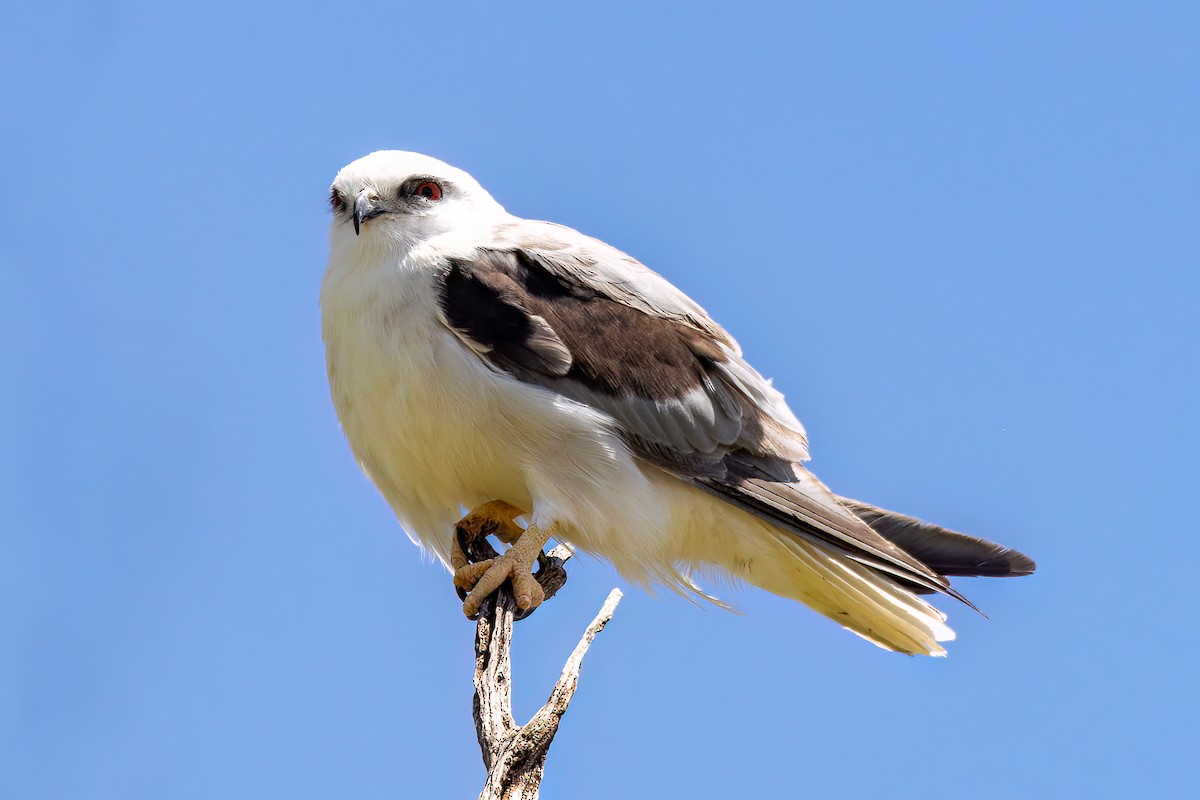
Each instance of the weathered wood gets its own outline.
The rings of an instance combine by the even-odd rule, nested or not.
[[[577,687],[583,658],[595,637],[611,619],[622,594],[619,589],[613,589],[569,657],[545,704],[522,726],[517,725],[512,715],[511,688],[512,673],[511,648],[514,620],[519,612],[507,583],[482,605],[476,629],[473,713],[480,750],[489,774],[479,800],[536,800],[549,748]],[[566,579],[562,564],[570,555],[570,550],[560,544],[540,562],[538,578],[552,584],[555,592]],[[471,546],[466,548],[467,553],[474,560]]]

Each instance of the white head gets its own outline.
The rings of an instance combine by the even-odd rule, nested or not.
[[[362,243],[378,247],[384,238],[409,248],[440,234],[491,224],[507,216],[503,208],[467,173],[434,158],[413,152],[392,150],[373,152],[340,169],[331,186],[330,200],[333,217],[330,232],[334,239],[342,237],[361,238]]]

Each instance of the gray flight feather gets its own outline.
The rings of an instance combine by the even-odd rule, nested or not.
[[[800,464],[808,458],[806,434],[779,392],[743,359],[736,342],[695,303],[663,278],[619,250],[565,227],[544,222],[512,221],[496,227],[493,245],[448,262],[440,290],[442,320],[490,364],[520,379],[608,413],[635,454],[650,463],[777,526],[842,553],[920,591],[942,592],[967,602],[943,576],[955,573],[959,550],[972,555],[994,545],[928,526],[913,529],[878,510],[838,498]]]
[[[983,539],[951,531],[910,516],[887,510],[859,501],[839,496],[839,502],[854,513],[881,535],[942,575],[953,576],[1015,577],[1032,574],[1036,568],[1035,562],[1023,553]]]

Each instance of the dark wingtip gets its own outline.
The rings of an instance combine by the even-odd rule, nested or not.
[[[977,577],[1022,577],[1036,572],[1036,563],[1030,558],[1019,551],[972,537],[965,537],[972,540],[977,547],[990,546],[990,551],[977,561],[964,561],[942,564],[938,570],[941,574]]]
[[[839,498],[840,502],[882,536],[943,576],[1016,577],[1031,574],[1036,570],[1036,563],[1023,553],[983,539],[954,532],[912,517],[846,498]]]
[[[1000,577],[1019,577],[1032,574],[1037,570],[1037,565],[1034,560],[1019,551],[1011,549],[1006,549],[1004,553],[1007,561],[1008,571]]]
[[[1037,561],[1032,560],[1027,554],[1016,551],[1009,551],[1013,556],[1013,576],[1018,577],[1025,575],[1031,575],[1038,570]]]

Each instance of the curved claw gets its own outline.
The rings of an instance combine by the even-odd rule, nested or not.
[[[514,613],[514,621],[520,621],[526,619],[543,603],[555,595],[565,584],[567,577],[564,559],[549,555],[542,551],[537,555],[537,570],[533,573],[532,577],[543,593],[543,599],[525,610],[519,607]]]
[[[478,619],[486,599],[506,583],[510,583],[515,604],[514,619],[526,619],[544,600],[556,593],[566,581],[566,573],[563,567],[564,559],[547,555],[540,549],[551,534],[532,527],[526,532],[512,520],[522,511],[502,501],[494,501],[480,507],[463,518],[456,526],[451,548],[451,565],[454,571],[454,585],[466,616],[471,619]],[[505,554],[499,556],[487,539],[490,534],[513,545]],[[538,568],[536,573],[531,572],[535,561]]]
[[[462,592],[461,598],[465,599],[466,593],[470,592],[498,559],[493,557],[483,561],[465,564],[454,571],[453,580],[455,587]]]
[[[496,591],[507,580],[511,580],[516,604],[520,611],[529,612],[541,604],[545,597],[544,591],[530,571],[530,565],[511,550],[496,559],[469,565],[455,573],[455,585],[471,589],[463,604],[464,613],[469,617],[476,615],[485,599]]]

